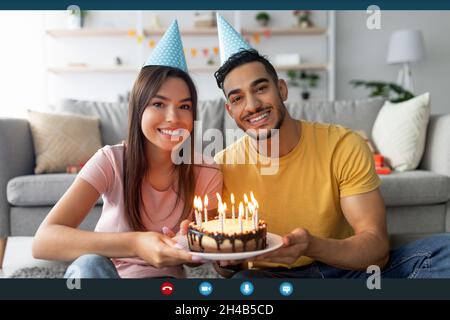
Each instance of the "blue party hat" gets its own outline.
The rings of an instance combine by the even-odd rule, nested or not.
[[[167,66],[176,68],[180,69],[185,72],[188,72],[184,53],[181,39],[179,30],[177,20],[175,20],[168,29],[163,36],[151,54],[144,66],[156,65],[161,66]]]
[[[228,58],[234,54],[243,50],[247,50],[252,49],[250,45],[243,39],[242,35],[233,28],[221,15],[217,14],[217,23],[219,42],[221,63],[222,65],[226,62]]]

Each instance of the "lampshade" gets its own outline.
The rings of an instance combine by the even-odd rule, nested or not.
[[[399,63],[414,62],[419,61],[424,59],[425,55],[425,51],[423,37],[421,30],[400,30],[395,32],[391,35],[388,52],[387,59],[387,63],[392,64]]]

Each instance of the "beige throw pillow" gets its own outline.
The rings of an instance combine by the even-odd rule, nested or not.
[[[64,114],[45,113],[28,110],[28,118],[32,133],[36,158],[35,174],[46,173],[62,172],[66,171],[67,166],[84,164],[101,146],[100,122],[98,118]]]
[[[397,171],[405,171],[415,169],[419,164],[424,152],[427,127],[430,114],[430,97],[429,92],[421,95],[404,102],[396,103],[386,102],[380,111],[375,121],[372,133],[373,141],[377,149],[385,158],[390,166]]]

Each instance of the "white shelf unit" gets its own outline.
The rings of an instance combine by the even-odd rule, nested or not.
[[[301,37],[326,37],[326,60],[319,63],[304,63],[286,66],[275,66],[278,71],[282,72],[290,70],[302,70],[319,71],[325,73],[326,83],[326,99],[331,100],[335,99],[335,15],[334,11],[326,11],[326,27],[313,27],[304,29],[293,27],[255,27],[241,28],[241,19],[245,12],[235,11],[234,18],[232,22],[235,28],[245,34],[253,34],[257,33],[262,34],[269,32],[272,37],[284,36]],[[67,38],[94,38],[99,39],[106,38],[100,41],[107,41],[111,38],[123,38],[130,37],[130,31],[145,37],[161,37],[164,33],[166,29],[154,29],[144,28],[143,23],[143,12],[136,12],[135,24],[135,28],[130,29],[122,28],[115,28],[95,27],[72,30],[58,28],[46,30],[47,36],[56,40]],[[144,44],[136,44],[137,50],[137,61],[136,65],[99,65],[91,64],[70,66],[64,65],[59,66],[49,65],[47,67],[48,72],[55,75],[86,74],[92,74],[96,73],[103,74],[136,74],[140,68],[144,59]],[[217,35],[217,28],[180,28],[181,36],[196,37],[213,37]],[[189,70],[195,73],[213,73],[218,69],[217,65],[194,66],[190,65]]]
[[[47,69],[48,71],[56,74],[73,73],[107,73],[124,72],[137,73],[139,70],[139,68],[128,66],[69,66],[65,67],[50,67]],[[328,68],[327,64],[297,64],[293,65],[274,66],[277,71],[300,70],[309,70],[326,71]],[[190,71],[197,72],[215,72],[219,67],[219,65],[212,65],[214,66],[194,67],[189,68]]]
[[[83,28],[74,30],[64,29],[51,29],[46,31],[47,34],[54,37],[87,37],[127,36],[129,31],[124,29],[89,28]],[[272,28],[266,27],[268,28],[261,27],[263,28],[246,28],[242,29],[242,33],[251,33],[268,31],[273,35],[317,35],[326,34],[327,30],[326,28],[317,27],[303,28]],[[200,36],[205,35],[217,35],[217,28],[193,28],[191,29],[181,29],[180,31],[182,35]],[[164,29],[142,29],[143,34],[147,36],[152,35],[163,35],[165,31]]]

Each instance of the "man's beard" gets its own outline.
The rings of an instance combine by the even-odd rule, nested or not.
[[[274,128],[268,130],[266,129],[258,129],[262,133],[257,133],[256,130],[251,129],[247,130],[240,124],[237,124],[239,128],[248,134],[251,138],[257,140],[257,141],[269,139],[273,136],[272,135],[273,131],[278,132],[282,125],[285,118],[286,112],[286,107],[282,103],[280,107],[276,109],[279,114],[279,118],[277,122],[274,127]]]

